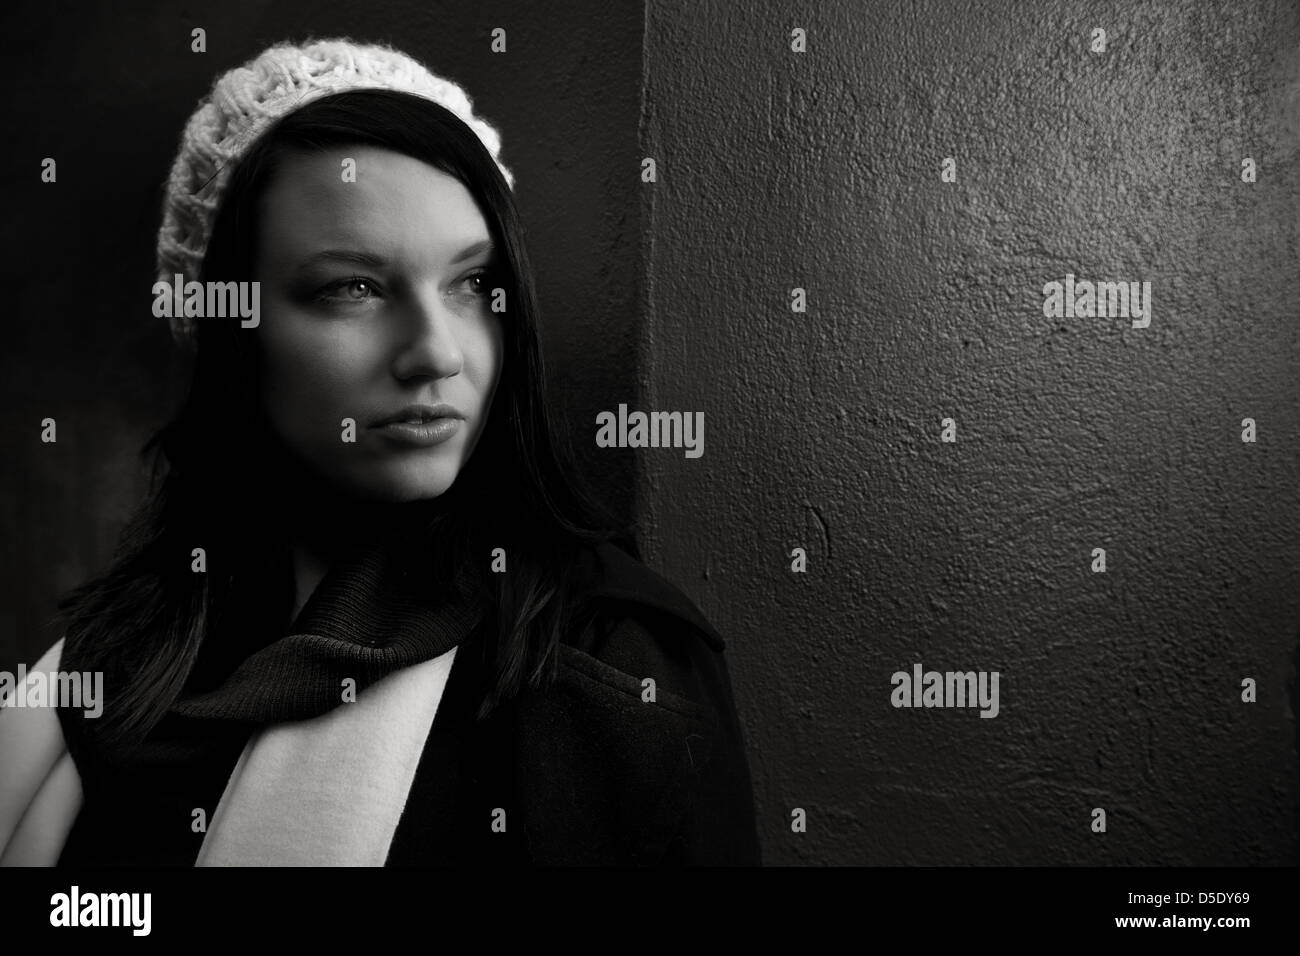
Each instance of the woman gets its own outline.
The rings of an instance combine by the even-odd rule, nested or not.
[[[159,245],[160,283],[175,275],[180,291],[161,289],[156,307],[196,349],[192,391],[181,415],[153,440],[167,467],[109,571],[65,600],[66,635],[37,668],[104,674],[105,712],[97,720],[60,706],[56,728],[37,711],[0,710],[0,761],[15,769],[0,796],[0,863],[217,865],[758,863],[750,781],[720,638],[681,592],[645,567],[581,488],[547,423],[531,271],[497,137],[458,88],[391,49],[328,40],[303,47],[278,46],[222,78],[191,120],[171,177]]]

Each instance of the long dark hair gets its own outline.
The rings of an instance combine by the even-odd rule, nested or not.
[[[564,577],[579,547],[611,539],[636,554],[635,542],[592,497],[578,477],[567,443],[557,439],[547,413],[535,293],[521,223],[510,188],[490,154],[471,130],[447,109],[413,94],[384,90],[354,90],[322,97],[281,118],[256,141],[232,172],[217,214],[199,278],[203,281],[251,278],[256,248],[258,203],[289,151],[369,144],[414,157],[459,179],[475,198],[498,249],[501,268],[493,280],[506,289],[504,362],[485,430],[453,486],[437,499],[427,527],[444,570],[469,565],[480,569],[475,592],[488,608],[482,631],[491,680],[478,711],[480,719],[528,685],[541,686],[556,672],[559,642],[576,621],[576,603]],[[256,365],[236,321],[199,320],[192,384],[184,409],[145,446],[155,454],[155,480],[150,496],[123,533],[117,558],[106,572],[63,598],[65,659],[73,649],[80,668],[117,674],[117,693],[93,731],[99,743],[131,745],[157,723],[183,689],[201,648],[216,626],[251,605],[284,624],[291,606],[292,574],[284,542],[273,538],[278,510],[303,491],[298,470],[258,409]],[[509,574],[490,574],[488,554],[496,545],[507,548]],[[191,573],[191,552],[199,542],[207,546],[207,573]]]

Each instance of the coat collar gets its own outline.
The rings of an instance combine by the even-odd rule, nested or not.
[[[613,543],[606,542],[596,546],[587,558],[585,572],[588,577],[591,596],[634,603],[669,614],[691,625],[713,650],[722,651],[726,643],[689,598],[672,583]]]

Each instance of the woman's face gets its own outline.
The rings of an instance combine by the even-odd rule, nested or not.
[[[457,179],[414,158],[385,149],[362,146],[289,154],[261,199],[255,278],[261,282],[261,323],[257,330],[266,411],[274,431],[295,455],[333,487],[366,500],[401,502],[439,496],[451,486],[481,437],[501,370],[504,336],[501,316],[490,309],[498,259],[485,221],[469,191]],[[355,160],[355,181],[344,181],[345,159]]]

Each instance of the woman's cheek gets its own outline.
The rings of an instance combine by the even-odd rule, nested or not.
[[[307,460],[321,464],[338,458],[348,437],[344,418],[355,419],[361,412],[352,399],[347,371],[331,359],[339,354],[327,348],[312,347],[315,343],[301,340],[287,348],[278,347],[269,355],[266,370],[268,416],[285,444]]]

